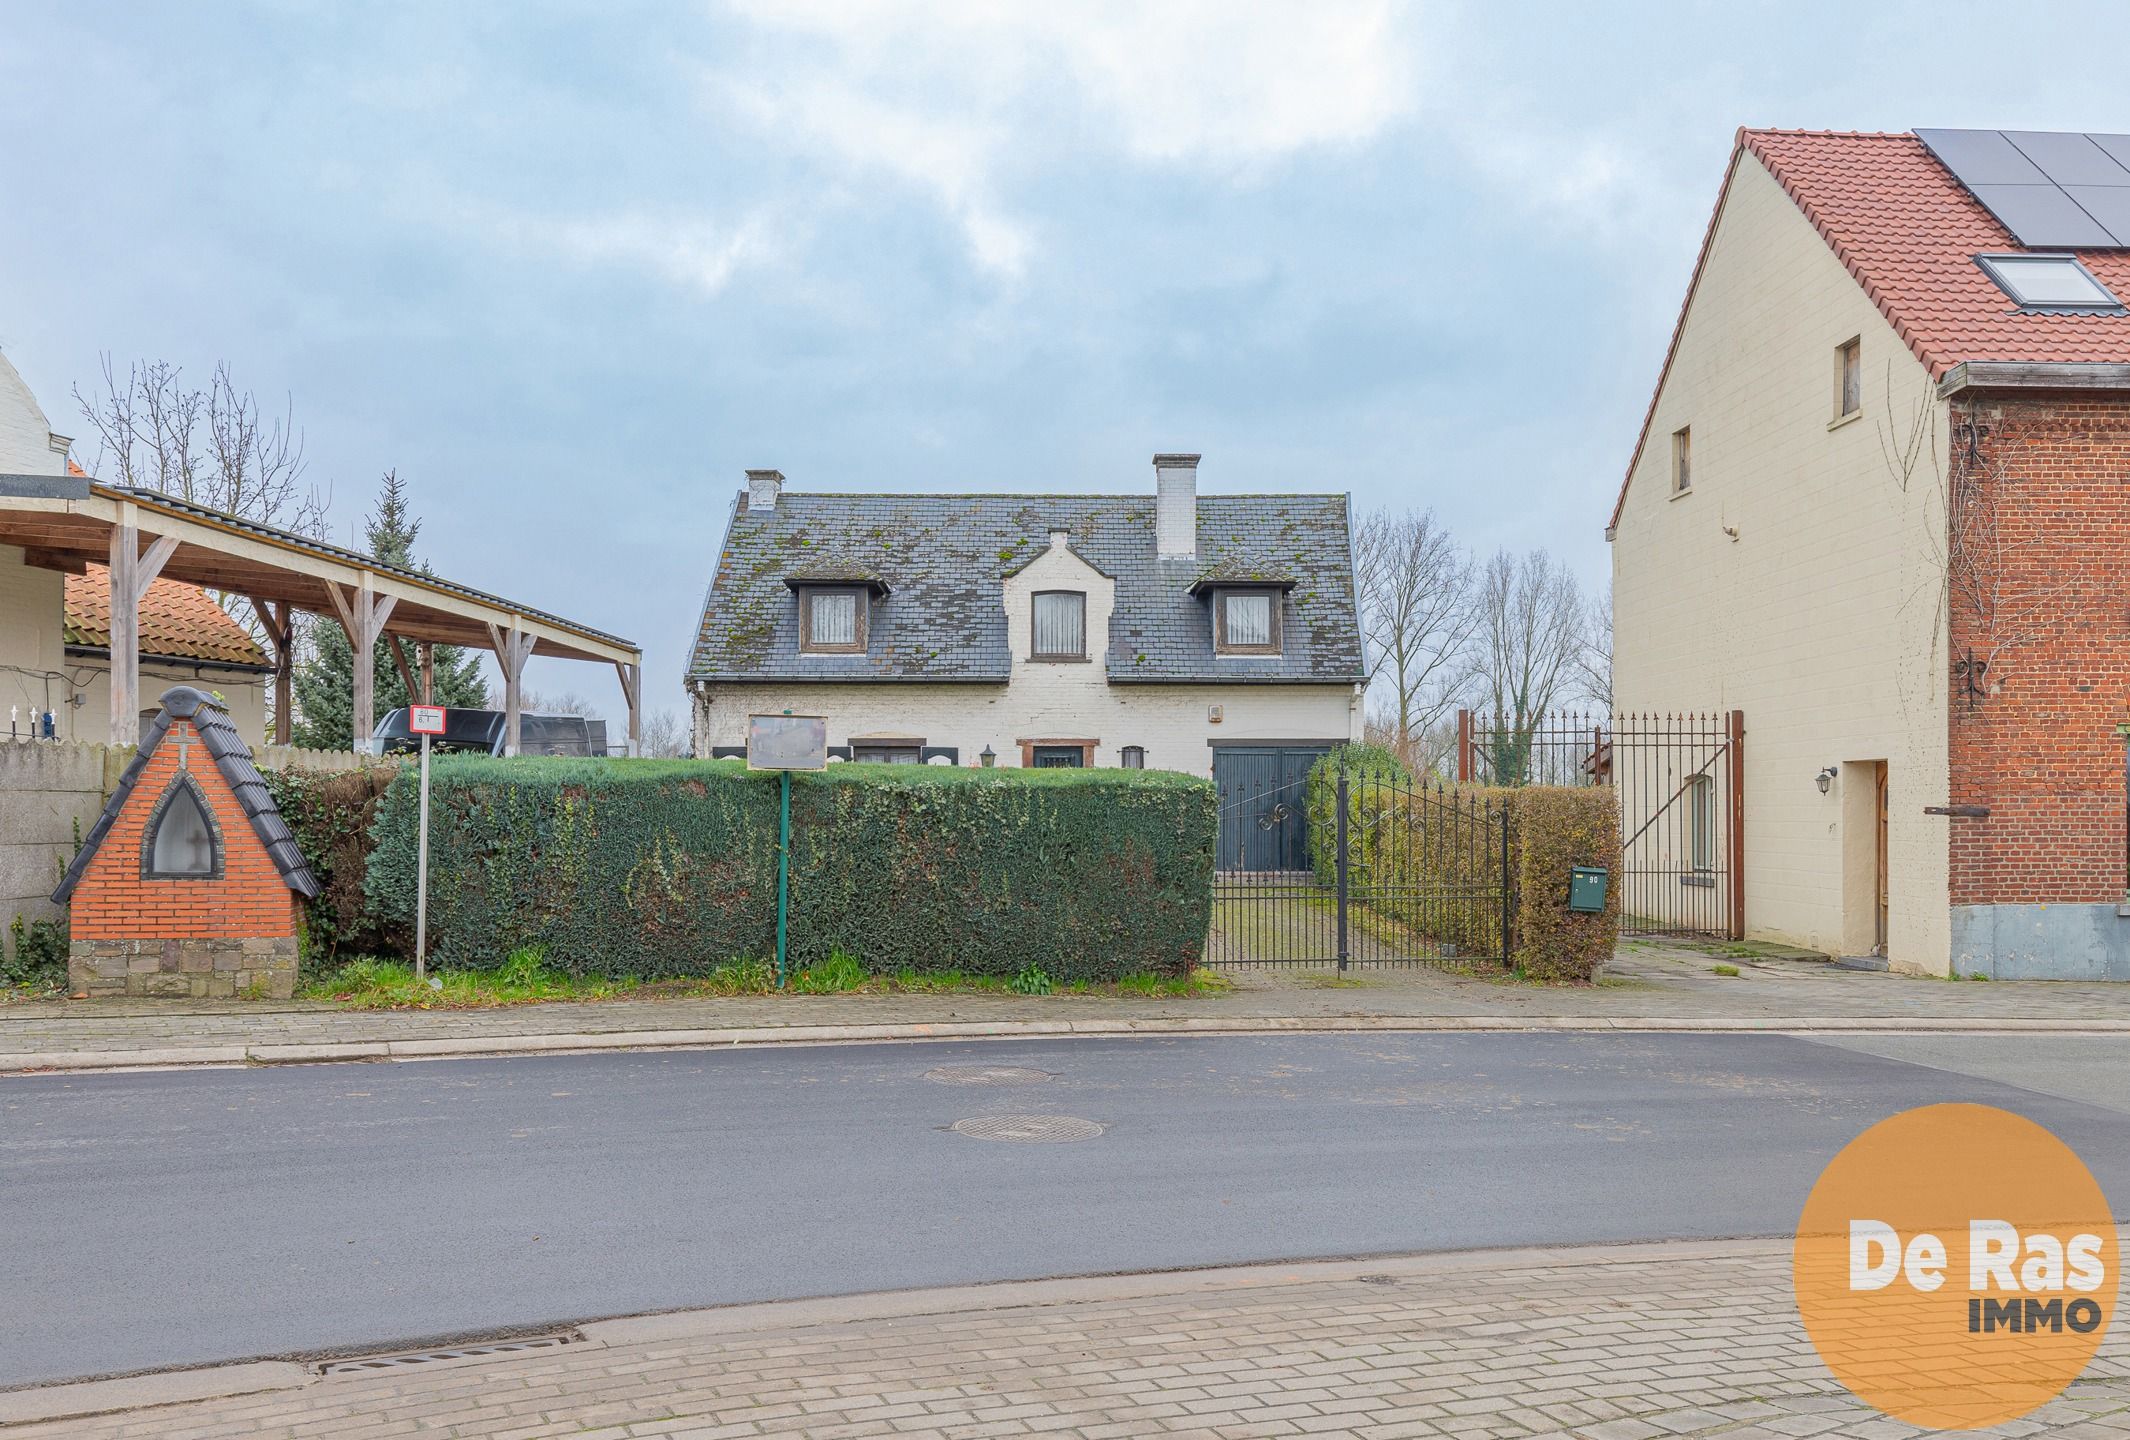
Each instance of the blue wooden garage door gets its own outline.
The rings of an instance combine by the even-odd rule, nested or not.
[[[1332,741],[1271,745],[1222,745],[1213,751],[1213,774],[1220,801],[1218,867],[1227,871],[1299,871],[1309,868],[1305,798],[1306,779],[1313,764],[1332,748]]]

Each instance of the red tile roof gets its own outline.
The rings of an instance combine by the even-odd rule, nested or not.
[[[2024,247],[1911,135],[1833,134],[1821,132],[1742,130],[1739,143],[1767,167],[1934,377],[1962,361],[2130,362],[2130,317],[2099,314],[2025,314],[1973,261],[1977,253],[2019,251]],[[2078,251],[2087,268],[2118,297],[2130,297],[2130,251]]]
[[[1741,129],[1629,468],[1638,464],[1662,385],[1670,367],[1731,180],[1742,157],[1749,154],[1770,171],[1931,375],[1938,378],[1962,360],[2039,363],[2130,362],[2130,316],[2024,313],[1974,262],[1977,253],[2016,252],[2023,248],[1913,134]],[[2117,296],[2130,301],[2130,251],[2079,251],[2079,259]],[[1617,525],[1628,484],[1624,476],[1610,524]]]
[[[260,646],[200,587],[160,578],[152,582],[140,606],[140,648],[143,653],[225,664],[265,666],[267,662]],[[108,568],[91,564],[84,575],[67,577],[64,595],[64,643],[108,650],[110,639],[110,588]]]

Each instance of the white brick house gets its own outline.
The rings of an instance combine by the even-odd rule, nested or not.
[[[826,715],[832,756],[853,760],[1015,765],[1149,767],[1216,777],[1301,770],[1328,747],[1358,737],[1363,673],[1351,550],[1350,499],[1342,494],[1198,496],[1195,455],[1157,455],[1155,496],[788,494],[778,471],[748,471],[749,488],[737,496],[690,665],[696,755],[743,755],[750,713]]]

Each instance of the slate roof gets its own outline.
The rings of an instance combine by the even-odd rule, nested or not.
[[[135,757],[128,766],[52,896],[53,903],[65,904],[132,794],[155,749],[169,731],[173,719],[189,719],[289,888],[312,899],[321,891],[252,758],[250,751],[223,709],[209,695],[191,687],[177,685],[163,694],[160,711],[147,726]]]
[[[688,677],[701,682],[808,680],[1006,682],[1011,671],[1002,583],[1048,547],[1050,531],[1064,530],[1072,551],[1116,582],[1106,670],[1112,682],[1348,683],[1363,678],[1346,495],[1198,496],[1198,555],[1190,560],[1156,558],[1153,496],[962,494],[796,494],[786,491],[769,510],[750,510],[740,494],[704,609]],[[1214,657],[1208,600],[1190,593],[1203,573],[1215,571],[1279,576],[1295,583],[1284,593],[1284,654],[1265,658]],[[873,606],[868,652],[862,656],[811,656],[798,653],[798,605],[786,576],[841,570],[877,577],[890,591]]]
[[[2130,362],[2130,315],[2040,313],[2022,310],[1973,260],[1978,253],[2018,253],[2025,249],[1914,134],[1741,129],[1630,463],[1629,477],[1640,460],[1663,388],[1737,167],[1750,156],[1771,174],[1934,379],[1964,361],[2047,363]],[[2130,250],[2071,251],[2117,297],[2130,296]],[[1610,523],[1617,526],[1629,483],[1623,477]]]
[[[198,586],[159,577],[151,583],[139,606],[140,650],[149,655],[265,670],[272,669],[258,643]],[[89,564],[84,575],[68,575],[64,589],[64,644],[108,651],[110,642],[110,591],[108,567]]]

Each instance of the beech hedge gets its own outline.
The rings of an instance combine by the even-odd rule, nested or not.
[[[1186,973],[1200,961],[1209,918],[1217,807],[1210,782],[1158,771],[967,769],[849,764],[792,776],[789,964],[800,969],[844,952],[873,973],[949,969],[1008,978],[1036,966],[1058,982]],[[441,966],[490,966],[524,945],[543,945],[550,965],[576,975],[655,978],[701,975],[732,959],[775,954],[779,779],[735,761],[454,757],[432,761],[429,950]],[[418,778],[411,767],[399,773],[379,805],[365,882],[373,916],[404,943],[412,941]]]
[[[1388,780],[1352,781],[1348,809],[1350,887],[1355,901],[1450,947],[1456,957],[1498,961],[1502,951],[1500,812],[1508,812],[1511,944],[1510,964],[1528,979],[1589,981],[1614,951],[1618,932],[1620,836],[1616,794],[1610,786],[1448,786],[1425,780],[1407,785]],[[1315,855],[1321,867],[1335,855],[1335,784],[1312,775],[1308,812]],[[1567,910],[1569,869],[1586,865],[1606,868],[1612,877],[1603,914],[1584,914]]]

